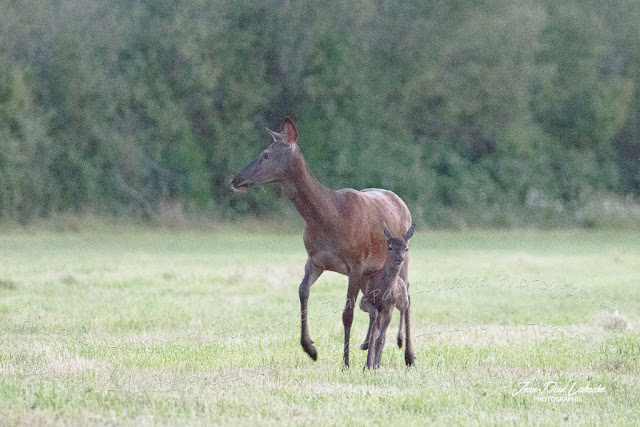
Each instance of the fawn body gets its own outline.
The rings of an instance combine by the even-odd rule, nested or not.
[[[381,356],[385,341],[387,328],[391,320],[393,309],[397,308],[400,312],[400,319],[397,340],[398,346],[402,348],[402,329],[404,320],[406,329],[405,362],[407,366],[413,365],[415,359],[410,338],[410,322],[408,314],[410,307],[410,298],[408,284],[399,274],[401,266],[407,257],[409,249],[409,240],[412,236],[414,231],[414,225],[412,225],[405,235],[398,238],[393,238],[385,226],[383,232],[387,240],[388,248],[387,256],[384,265],[368,278],[365,290],[359,306],[364,311],[369,313],[370,319],[367,337],[361,348],[368,350],[365,368],[377,368],[380,364]]]

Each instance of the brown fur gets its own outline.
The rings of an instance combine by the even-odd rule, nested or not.
[[[379,367],[386,336],[386,331],[391,319],[394,307],[400,311],[400,320],[398,334],[398,346],[402,348],[402,331],[403,319],[405,320],[406,330],[405,363],[408,367],[414,363],[415,357],[412,350],[410,338],[410,329],[407,316],[410,306],[410,300],[408,284],[399,274],[400,267],[405,260],[409,250],[409,240],[413,233],[413,225],[404,236],[399,238],[393,238],[385,228],[384,231],[387,238],[388,251],[385,263],[382,268],[378,270],[369,277],[360,306],[362,310],[369,313],[370,321],[366,339],[361,348],[368,349],[367,359],[365,368],[375,368]]]
[[[239,189],[269,182],[279,182],[285,194],[293,203],[305,221],[304,243],[308,254],[304,277],[299,288],[301,311],[301,346],[313,360],[317,360],[317,352],[309,336],[307,325],[307,304],[311,286],[325,270],[334,271],[348,276],[347,300],[342,317],[345,332],[343,364],[349,366],[349,341],[355,303],[359,292],[364,291],[366,277],[382,267],[385,261],[387,252],[386,239],[382,232],[384,223],[394,235],[403,235],[411,224],[411,216],[405,203],[393,192],[380,189],[368,189],[360,191],[345,189],[334,191],[323,186],[311,173],[297,144],[297,132],[290,118],[286,118],[280,133],[269,131],[274,142],[232,180],[232,188]],[[399,274],[408,285],[408,258],[400,268]]]

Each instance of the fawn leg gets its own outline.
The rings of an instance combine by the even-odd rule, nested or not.
[[[317,360],[317,351],[312,342],[309,336],[307,321],[307,304],[310,292],[310,288],[316,280],[317,280],[324,270],[314,265],[310,258],[308,259],[305,268],[305,275],[299,287],[299,293],[301,309],[301,340],[300,342],[304,350],[314,361]]]
[[[375,354],[375,341],[378,335],[379,324],[380,318],[378,317],[378,313],[374,306],[369,310],[370,318],[368,350],[365,368],[370,369],[373,367]]]
[[[375,346],[375,353],[374,368],[378,368],[380,366],[382,350],[385,344],[386,336],[387,329],[391,320],[391,313],[387,314],[381,314],[379,322],[379,335],[376,341]]]
[[[360,301],[360,308],[367,313],[371,313],[371,309],[376,310],[369,299],[372,295],[367,296],[363,296]],[[363,342],[360,347],[361,350],[368,350],[370,343],[370,337],[372,330],[374,322],[370,321],[366,336]]]

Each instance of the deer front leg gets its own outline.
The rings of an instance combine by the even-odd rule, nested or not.
[[[403,343],[402,328],[403,324],[403,320],[405,316],[405,314],[404,310],[400,310],[400,314],[399,327],[397,337],[397,344],[399,348],[402,348]]]
[[[399,348],[402,348],[403,342],[403,321],[406,317],[406,313],[409,307],[408,290],[407,282],[401,278],[398,278],[399,290],[399,294],[396,298],[396,308],[400,311],[400,316],[398,332],[397,337],[397,343]]]
[[[322,268],[318,267],[308,258],[305,268],[305,275],[299,287],[299,293],[301,309],[301,340],[300,342],[305,352],[315,361],[317,360],[317,351],[312,342],[309,335],[307,323],[307,305],[311,287],[316,280],[317,280],[324,270]]]
[[[347,299],[344,311],[342,317],[345,335],[344,340],[344,350],[343,359],[345,367],[349,367],[349,350],[350,332],[353,319],[353,315],[356,299],[361,288],[362,278],[358,276],[350,276],[349,279]]]
[[[368,350],[366,362],[364,369],[370,369],[374,366],[375,350],[375,342],[378,336],[379,324],[378,310],[372,306],[369,312],[370,318],[368,338],[369,339],[368,346]]]
[[[373,301],[375,301],[375,297],[381,292],[377,289],[375,289],[363,296],[360,301],[360,308],[367,313],[371,313],[371,310],[376,308],[372,304]],[[370,338],[373,326],[373,322],[370,321],[366,336],[363,342],[360,347],[361,350],[367,350],[370,345]]]
[[[382,352],[385,342],[387,329],[391,320],[391,313],[387,313],[379,315],[379,335],[376,341],[375,346],[375,350],[374,369],[380,367],[381,357]]]

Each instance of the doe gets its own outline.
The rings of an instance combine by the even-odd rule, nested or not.
[[[400,320],[397,340],[398,346],[402,348],[402,332],[403,320],[405,321],[406,331],[405,362],[407,366],[413,365],[415,358],[411,347],[410,332],[410,319],[407,315],[410,307],[410,296],[407,282],[399,275],[400,267],[404,262],[409,250],[409,241],[414,232],[415,224],[412,225],[405,235],[397,238],[392,237],[388,229],[384,226],[384,234],[387,240],[388,250],[385,262],[381,269],[372,274],[367,282],[364,295],[361,299],[360,308],[364,311],[369,313],[370,321],[366,341],[360,346],[363,350],[368,348],[367,358],[365,368],[370,369],[379,367],[381,359],[382,350],[384,346],[387,328],[391,320],[394,306],[400,311]]]

